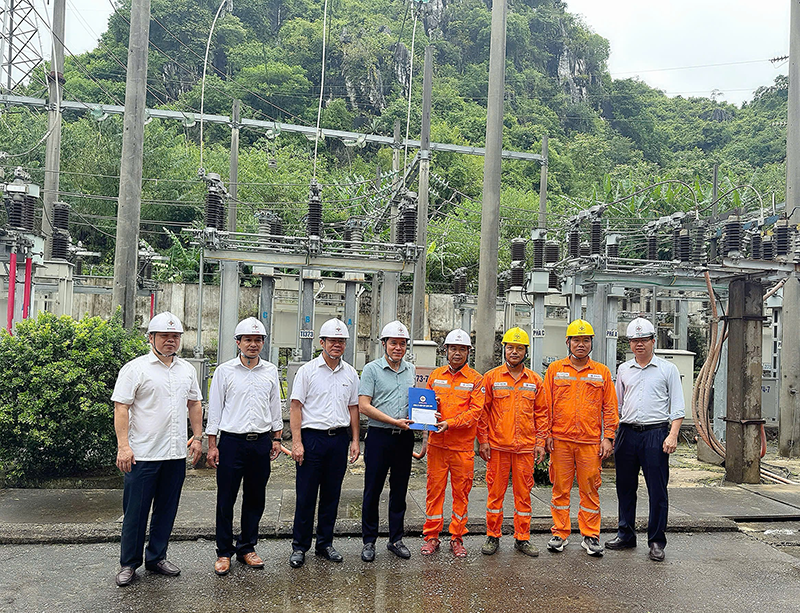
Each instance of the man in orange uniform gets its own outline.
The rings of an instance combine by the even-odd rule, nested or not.
[[[440,545],[439,534],[444,527],[443,510],[448,474],[450,478],[453,499],[451,520],[449,526],[451,551],[455,557],[466,557],[467,553],[463,543],[463,537],[466,533],[468,498],[473,483],[474,447],[478,420],[483,409],[484,397],[481,375],[467,364],[471,343],[470,337],[464,330],[456,329],[447,334],[444,344],[449,364],[433,370],[428,380],[428,388],[434,391],[437,399],[437,430],[429,435],[427,451],[427,480],[426,519],[423,529],[425,542],[421,549],[422,555],[431,555],[437,551]]]
[[[548,549],[555,552],[563,551],[571,530],[570,515],[570,492],[576,472],[580,497],[578,517],[580,532],[583,536],[582,546],[591,556],[603,556],[603,548],[599,541],[600,525],[601,521],[598,489],[601,482],[600,472],[602,460],[610,456],[613,450],[613,439],[618,423],[616,391],[607,366],[589,359],[594,333],[592,326],[579,318],[568,325],[566,336],[569,357],[550,364],[545,376],[544,395],[550,409],[551,432],[546,444],[550,455],[550,477],[553,485],[551,507],[553,523]]]
[[[488,488],[487,509],[487,540],[480,551],[486,555],[493,555],[499,547],[503,518],[503,503],[511,471],[515,509],[514,516],[515,549],[531,557],[538,557],[538,549],[530,543],[531,502],[530,493],[534,483],[534,464],[545,458],[545,444],[548,433],[548,411],[542,391],[542,378],[537,374],[523,365],[528,352],[529,338],[525,331],[517,327],[508,330],[503,337],[505,363],[484,375],[485,400],[484,407],[478,427],[479,453],[487,463],[486,478]]]

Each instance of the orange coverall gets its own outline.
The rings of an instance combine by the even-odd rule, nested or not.
[[[584,368],[577,370],[568,358],[551,363],[545,375],[544,396],[550,409],[551,436],[554,446],[550,459],[550,477],[553,484],[551,506],[553,525],[551,533],[565,540],[571,532],[570,513],[570,491],[577,472],[580,498],[578,517],[580,532],[583,536],[599,537],[601,519],[598,489],[601,483],[600,444],[603,438],[613,439],[618,425],[617,400],[615,388],[608,367],[590,359]]]
[[[547,405],[544,400],[542,381],[541,377],[526,367],[518,381],[508,371],[508,365],[504,364],[484,374],[485,402],[478,428],[478,439],[480,444],[489,443],[491,453],[487,466],[486,479],[488,488],[487,505],[487,535],[499,538],[502,534],[503,503],[508,485],[509,472],[511,472],[514,501],[514,535],[516,540],[529,540],[531,515],[530,493],[534,483],[533,475],[536,447],[544,447],[549,428]]]
[[[424,540],[437,538],[444,525],[443,512],[448,473],[450,477],[453,500],[449,532],[454,537],[463,537],[466,533],[468,498],[473,483],[474,447],[477,425],[484,403],[484,392],[481,374],[466,365],[454,374],[448,365],[435,369],[428,378],[428,388],[434,391],[437,399],[437,408],[449,427],[443,432],[430,432],[428,441],[427,470],[426,519],[423,528]]]

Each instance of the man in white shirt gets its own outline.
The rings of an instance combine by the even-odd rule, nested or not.
[[[180,569],[166,559],[167,546],[176,515],[186,470],[187,439],[187,415],[193,432],[191,447],[193,464],[198,462],[202,453],[202,417],[201,394],[194,366],[177,356],[183,330],[180,320],[169,311],[154,316],[147,329],[152,351],[129,362],[121,368],[111,399],[114,403],[114,423],[118,445],[116,465],[124,473],[123,518],[121,541],[120,570],[116,576],[117,586],[128,586],[136,577],[136,569],[143,564],[144,543],[151,506],[150,537],[144,556],[145,567],[150,571],[169,576],[180,575]]]
[[[643,472],[649,496],[648,543],[650,560],[664,561],[665,533],[669,506],[667,488],[669,476],[669,455],[677,449],[677,439],[685,413],[679,370],[674,364],[654,355],[655,331],[653,324],[642,318],[636,318],[628,325],[627,334],[634,357],[620,366],[617,374],[616,389],[620,411],[620,422],[615,443],[616,485],[619,508],[619,521],[617,537],[606,543],[606,549],[615,550],[636,547],[635,519],[639,469]]]
[[[206,431],[208,435],[208,464],[217,469],[216,537],[217,557],[214,568],[217,575],[228,575],[233,554],[242,563],[252,568],[264,568],[263,560],[255,552],[259,523],[265,507],[265,490],[270,474],[272,460],[276,459],[280,452],[283,423],[281,411],[280,385],[277,367],[259,358],[266,336],[266,330],[258,319],[251,317],[240,322],[235,329],[235,339],[240,352],[239,356],[218,366],[214,374],[209,395],[209,410]],[[235,547],[233,543],[233,511],[241,484],[242,488],[241,531]]]
[[[347,467],[348,445],[350,462],[354,462],[359,456],[358,376],[356,370],[342,359],[349,333],[345,324],[336,318],[325,322],[320,329],[321,355],[300,367],[293,382],[290,409],[290,424],[292,432],[292,457],[297,464],[296,483],[296,501],[290,567],[297,568],[304,564],[305,556],[311,545],[315,507],[319,492],[315,554],[333,562],[343,562],[342,556],[333,546],[333,533],[344,475]]]

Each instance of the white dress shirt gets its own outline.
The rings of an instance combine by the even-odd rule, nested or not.
[[[350,426],[349,406],[358,405],[358,374],[352,366],[341,360],[335,369],[331,369],[321,355],[298,368],[293,385],[291,399],[300,401],[303,406],[301,428],[326,429]]]
[[[652,424],[680,419],[685,416],[683,392],[678,368],[673,363],[653,355],[651,361],[644,367],[640,366],[634,358],[622,364],[618,369],[616,385],[616,389],[620,410],[620,422],[631,424]]]
[[[206,431],[208,435],[217,435],[220,430],[236,434],[274,432],[281,431],[283,427],[278,370],[275,365],[259,358],[259,363],[251,369],[243,365],[239,356],[220,365],[215,370],[209,394],[209,407]]]
[[[188,412],[188,402],[202,399],[195,368],[188,362],[176,356],[168,367],[151,351],[147,354],[139,357],[125,364],[120,371],[111,398],[113,402],[129,405],[129,416],[128,439],[136,461],[154,461],[186,458],[188,434],[187,426]]]

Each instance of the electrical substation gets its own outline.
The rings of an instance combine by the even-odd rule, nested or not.
[[[285,357],[289,386],[298,365],[313,358],[319,326],[329,317],[340,316],[351,334],[344,358],[360,369],[366,361],[381,356],[376,334],[387,321],[406,319],[413,337],[409,356],[421,373],[438,365],[436,339],[455,326],[474,333],[480,301],[465,269],[454,270],[452,293],[445,298],[425,295],[428,209],[433,153],[444,152],[483,156],[489,150],[430,142],[430,56],[426,49],[420,141],[401,138],[398,124],[393,137],[239,118],[237,100],[232,117],[145,108],[141,119],[219,124],[232,128],[229,181],[201,166],[197,178],[205,187],[203,223],[182,230],[185,242],[201,251],[199,283],[167,298],[164,284],[153,279],[153,268],[162,257],[145,242],[138,242],[135,260],[136,325],[143,329],[156,311],[177,312],[187,329],[182,345],[206,382],[212,365],[208,349],[215,345],[215,363],[236,357],[233,331],[241,316],[257,313],[268,333],[262,356],[278,364]],[[530,367],[539,372],[565,355],[564,334],[568,321],[584,317],[595,327],[593,358],[607,365],[613,374],[625,355],[620,344],[627,322],[642,314],[657,326],[657,353],[679,366],[687,409],[686,425],[696,429],[702,450],[710,460],[725,458],[728,478],[734,482],[781,481],[779,476],[760,470],[758,451],[762,431],[781,427],[780,403],[783,285],[800,263],[800,239],[784,205],[765,205],[758,192],[743,205],[720,212],[734,192],[756,191],[743,184],[722,195],[700,203],[690,185],[668,180],[641,191],[667,184],[679,193],[677,212],[658,218],[626,215],[615,206],[640,192],[610,203],[595,203],[567,219],[547,214],[547,137],[543,138],[541,153],[501,151],[505,163],[536,162],[541,166],[539,217],[529,219],[529,232],[510,241],[510,269],[498,274],[494,334],[515,325],[531,334]],[[112,307],[110,280],[83,274],[84,265],[98,256],[71,242],[71,204],[59,200],[57,163],[44,174],[50,183],[39,187],[22,166],[7,165],[1,180],[7,218],[0,232],[0,277],[6,330],[12,334],[16,323],[43,311],[81,317],[87,310],[86,296],[104,296],[103,309]],[[352,215],[343,223],[325,224],[326,212],[347,205],[326,195],[326,187],[311,177],[305,204],[304,228],[288,228],[279,208],[236,209],[238,132],[242,126],[274,135],[284,132],[305,134],[315,146],[325,138],[392,149],[393,171],[377,175],[372,215]],[[2,93],[0,105],[46,110],[60,123],[60,111],[87,112],[100,117],[124,114],[125,107],[64,100],[50,92],[52,101]],[[243,276],[258,279],[256,304],[244,302]],[[219,283],[209,288],[207,267],[218,273]],[[56,70],[49,81],[56,89],[62,71]],[[114,278],[114,283],[133,285],[133,279]],[[400,286],[414,287],[406,301]],[[218,309],[207,308],[212,293]]]

